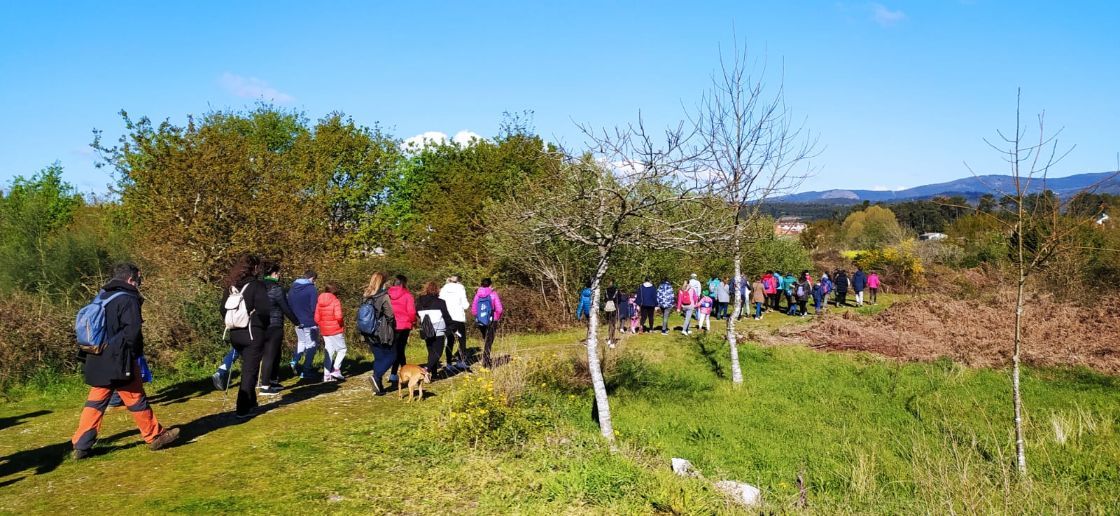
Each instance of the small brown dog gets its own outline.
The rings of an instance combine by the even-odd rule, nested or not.
[[[423,367],[416,365],[409,364],[401,367],[399,371],[398,398],[403,399],[404,391],[399,387],[407,385],[410,403],[413,399],[414,390],[419,390],[419,398],[422,402],[424,396],[423,389],[424,382],[430,383],[431,379],[430,373]]]

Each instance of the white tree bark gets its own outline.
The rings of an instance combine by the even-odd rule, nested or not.
[[[734,289],[734,308],[730,317],[727,321],[727,335],[731,356],[731,364],[733,385],[739,386],[744,382],[737,347],[737,337],[735,327],[736,320],[739,316],[742,308],[742,300],[740,283],[741,279],[741,269],[740,228],[739,224],[735,224],[734,249],[734,276],[732,285]]]
[[[614,447],[614,433],[608,397],[598,352],[599,296],[601,281],[608,268],[608,255],[601,252],[597,269],[591,285],[592,293],[592,299],[588,322],[586,345],[589,371],[591,376],[601,435]]]

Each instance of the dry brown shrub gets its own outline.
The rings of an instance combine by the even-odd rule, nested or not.
[[[53,305],[44,298],[20,292],[14,292],[0,297],[0,353],[0,392],[26,380],[38,372],[72,371],[77,369],[75,337],[73,331],[75,309]]]
[[[1009,364],[1012,347],[1014,297],[1010,288],[991,287],[991,295],[984,299],[962,299],[939,293],[901,302],[874,316],[861,316],[851,312],[825,318],[807,327],[781,333],[777,340],[806,340],[816,349],[868,351],[904,360],[933,360],[944,356],[972,366],[998,367]],[[1080,365],[1112,374],[1120,374],[1120,317],[1113,308],[1102,303],[1087,308],[1057,301],[1051,296],[1034,294],[1028,299],[1025,314],[1023,359],[1028,364],[1045,366],[1060,365]]]

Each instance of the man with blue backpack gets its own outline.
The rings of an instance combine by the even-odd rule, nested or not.
[[[503,308],[499,295],[492,287],[491,278],[486,278],[481,281],[480,287],[477,291],[472,302],[471,310],[476,325],[482,334],[484,341],[482,361],[484,367],[488,368],[492,367],[491,350],[495,336],[497,327],[502,316]]]
[[[72,437],[73,457],[78,460],[88,457],[97,437],[104,413],[114,392],[118,394],[137,424],[141,435],[151,450],[159,450],[177,439],[180,431],[176,428],[164,429],[157,420],[146,398],[139,359],[144,353],[141,308],[142,300],[138,290],[141,280],[139,268],[130,262],[114,266],[112,278],[91,303],[78,312],[75,327],[78,343],[78,358],[82,361],[85,381],[91,388],[84,406],[77,429]]]

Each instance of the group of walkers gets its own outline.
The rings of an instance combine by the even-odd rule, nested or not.
[[[256,393],[268,396],[280,394],[279,368],[285,321],[291,321],[295,328],[297,345],[288,365],[301,380],[316,380],[320,375],[312,364],[320,344],[324,352],[321,382],[343,381],[342,365],[347,353],[344,312],[337,285],[329,282],[322,284],[322,292],[317,291],[318,275],[310,270],[294,282],[288,293],[279,285],[281,266],[275,262],[261,263],[255,256],[246,255],[239,260],[222,282],[226,292],[221,306],[232,348],[212,378],[217,389],[227,389],[232,362],[240,355],[242,364],[235,415],[242,418],[250,417],[257,404]],[[405,365],[407,344],[413,330],[417,329],[427,348],[427,361],[421,366],[434,376],[440,372],[449,375],[470,369],[467,347],[467,313],[469,309],[483,341],[481,361],[484,367],[491,367],[491,349],[503,312],[501,298],[488,279],[483,279],[470,302],[458,275],[449,276],[441,287],[434,280],[424,284],[417,299],[410,290],[407,277],[376,272],[371,275],[355,313],[358,333],[374,355],[372,372],[368,379],[374,395],[383,395],[385,374],[389,373],[388,381],[398,388],[398,369]],[[239,309],[251,314],[248,323],[240,326],[230,322],[230,314]],[[447,360],[441,369],[440,358]]]
[[[342,369],[347,352],[345,312],[336,283],[317,284],[318,274],[308,269],[286,292],[280,283],[282,270],[279,262],[263,262],[254,255],[242,255],[222,281],[223,293],[220,311],[231,347],[212,379],[217,389],[228,389],[232,365],[240,357],[241,371],[234,415],[240,419],[251,417],[257,405],[257,394],[268,396],[281,393],[280,368],[286,322],[294,326],[297,345],[288,364],[301,381],[320,379],[312,363],[320,346],[324,350],[321,381],[334,382],[345,379]],[[482,280],[470,302],[458,275],[448,277],[442,287],[431,281],[425,283],[417,300],[409,290],[407,277],[376,272],[371,275],[355,312],[356,330],[374,355],[373,368],[368,380],[374,395],[385,395],[384,375],[398,389],[398,369],[405,365],[406,348],[411,332],[417,328],[429,352],[424,367],[433,377],[441,371],[447,375],[470,370],[472,359],[467,350],[467,309],[482,337],[482,366],[492,367],[491,351],[503,313],[502,301],[489,278]],[[86,458],[97,439],[104,413],[114,402],[126,406],[152,451],[162,448],[178,439],[179,428],[164,428],[154,416],[142,384],[152,378],[145,367],[140,269],[132,263],[115,265],[112,278],[78,316],[79,354],[86,383],[91,387],[71,442],[75,459]],[[83,331],[96,343],[83,347]]]
[[[877,272],[866,273],[858,267],[850,278],[845,270],[835,270],[832,274],[822,273],[816,281],[806,269],[798,275],[770,270],[751,282],[744,276],[737,278],[712,276],[704,285],[695,273],[677,289],[666,277],[656,286],[647,278],[630,293],[611,281],[599,306],[604,314],[608,332],[608,347],[614,347],[620,334],[656,331],[655,316],[658,309],[661,314],[660,332],[666,336],[669,331],[669,317],[675,311],[683,314],[682,334],[691,335],[693,319],[698,330],[710,331],[712,319],[722,320],[731,318],[735,291],[739,290],[743,304],[738,319],[749,313],[757,321],[770,311],[796,316],[808,316],[808,302],[813,301],[814,315],[823,313],[828,303],[847,306],[847,294],[854,291],[856,306],[864,306],[864,291],[869,292],[869,304],[876,304],[881,281]],[[580,293],[576,316],[579,321],[590,314],[593,304],[593,292],[589,283]]]

